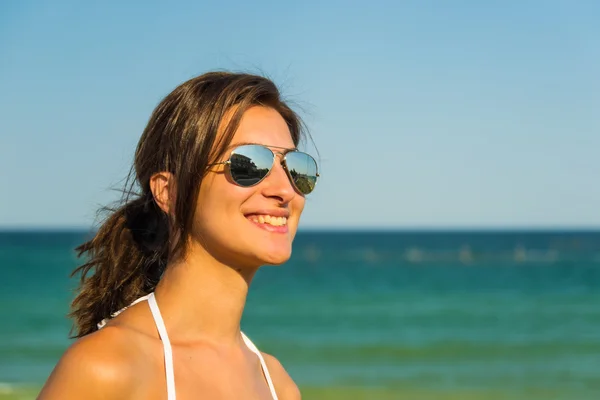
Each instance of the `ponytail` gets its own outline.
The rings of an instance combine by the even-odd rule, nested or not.
[[[79,292],[72,303],[70,316],[74,319],[75,337],[80,337],[97,330],[97,324],[118,310],[128,305],[137,298],[154,290],[165,268],[169,251],[169,228],[168,217],[156,204],[150,191],[145,194],[113,211],[99,228],[93,239],[75,248],[79,257],[85,254],[88,258],[87,262],[76,269],[71,275],[81,274]]]

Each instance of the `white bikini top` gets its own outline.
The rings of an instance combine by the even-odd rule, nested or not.
[[[174,376],[173,359],[171,344],[162,317],[153,292],[132,302],[130,306],[124,308],[112,314],[111,317],[115,317],[128,308],[139,302],[146,300],[148,301],[160,338],[163,344],[167,388],[168,400],[176,400],[176,396]],[[261,353],[248,337],[241,331],[242,337],[246,345],[252,352],[256,354],[260,361],[261,367],[271,393],[273,400],[278,400],[273,383],[264,359]],[[99,330],[106,325],[109,319],[108,317],[97,324]]]

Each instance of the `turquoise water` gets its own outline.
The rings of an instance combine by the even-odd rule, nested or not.
[[[293,258],[284,266],[263,268],[256,277],[248,301],[242,329],[264,350],[277,356],[300,386],[369,386],[432,388],[449,391],[472,389],[513,391],[517,394],[540,389],[561,392],[564,399],[600,399],[600,232],[301,232],[296,239]],[[43,383],[68,343],[70,323],[65,316],[75,283],[67,277],[77,263],[73,249],[86,235],[81,232],[0,232],[0,383],[5,386]]]

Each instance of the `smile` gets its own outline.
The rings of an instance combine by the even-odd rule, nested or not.
[[[247,217],[247,218],[256,223],[261,224],[267,224],[272,226],[276,226],[278,227],[287,225],[287,217],[279,217],[268,215],[251,215]]]
[[[287,227],[288,218],[285,216],[277,216],[266,214],[250,214],[245,217],[255,226],[266,231],[274,233],[288,233],[288,225]]]

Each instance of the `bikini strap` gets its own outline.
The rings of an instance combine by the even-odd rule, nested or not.
[[[124,311],[134,305],[140,302],[148,299],[149,295],[146,295],[139,298],[134,301],[129,305],[111,314],[110,317],[104,319],[97,323],[97,328],[100,329],[104,327],[110,319],[111,319],[117,316]]]
[[[148,297],[148,302],[160,337],[163,343],[166,377],[167,390],[168,400],[176,400],[176,395],[174,377],[173,357],[172,352],[171,344],[167,334],[166,328],[157,304],[154,293],[151,293]]]
[[[262,354],[250,339],[242,332],[241,333],[244,341],[248,348],[256,354],[260,361],[261,365],[264,375],[269,387],[273,400],[278,400],[278,398],[275,390],[274,385],[270,376],[266,363]]]

